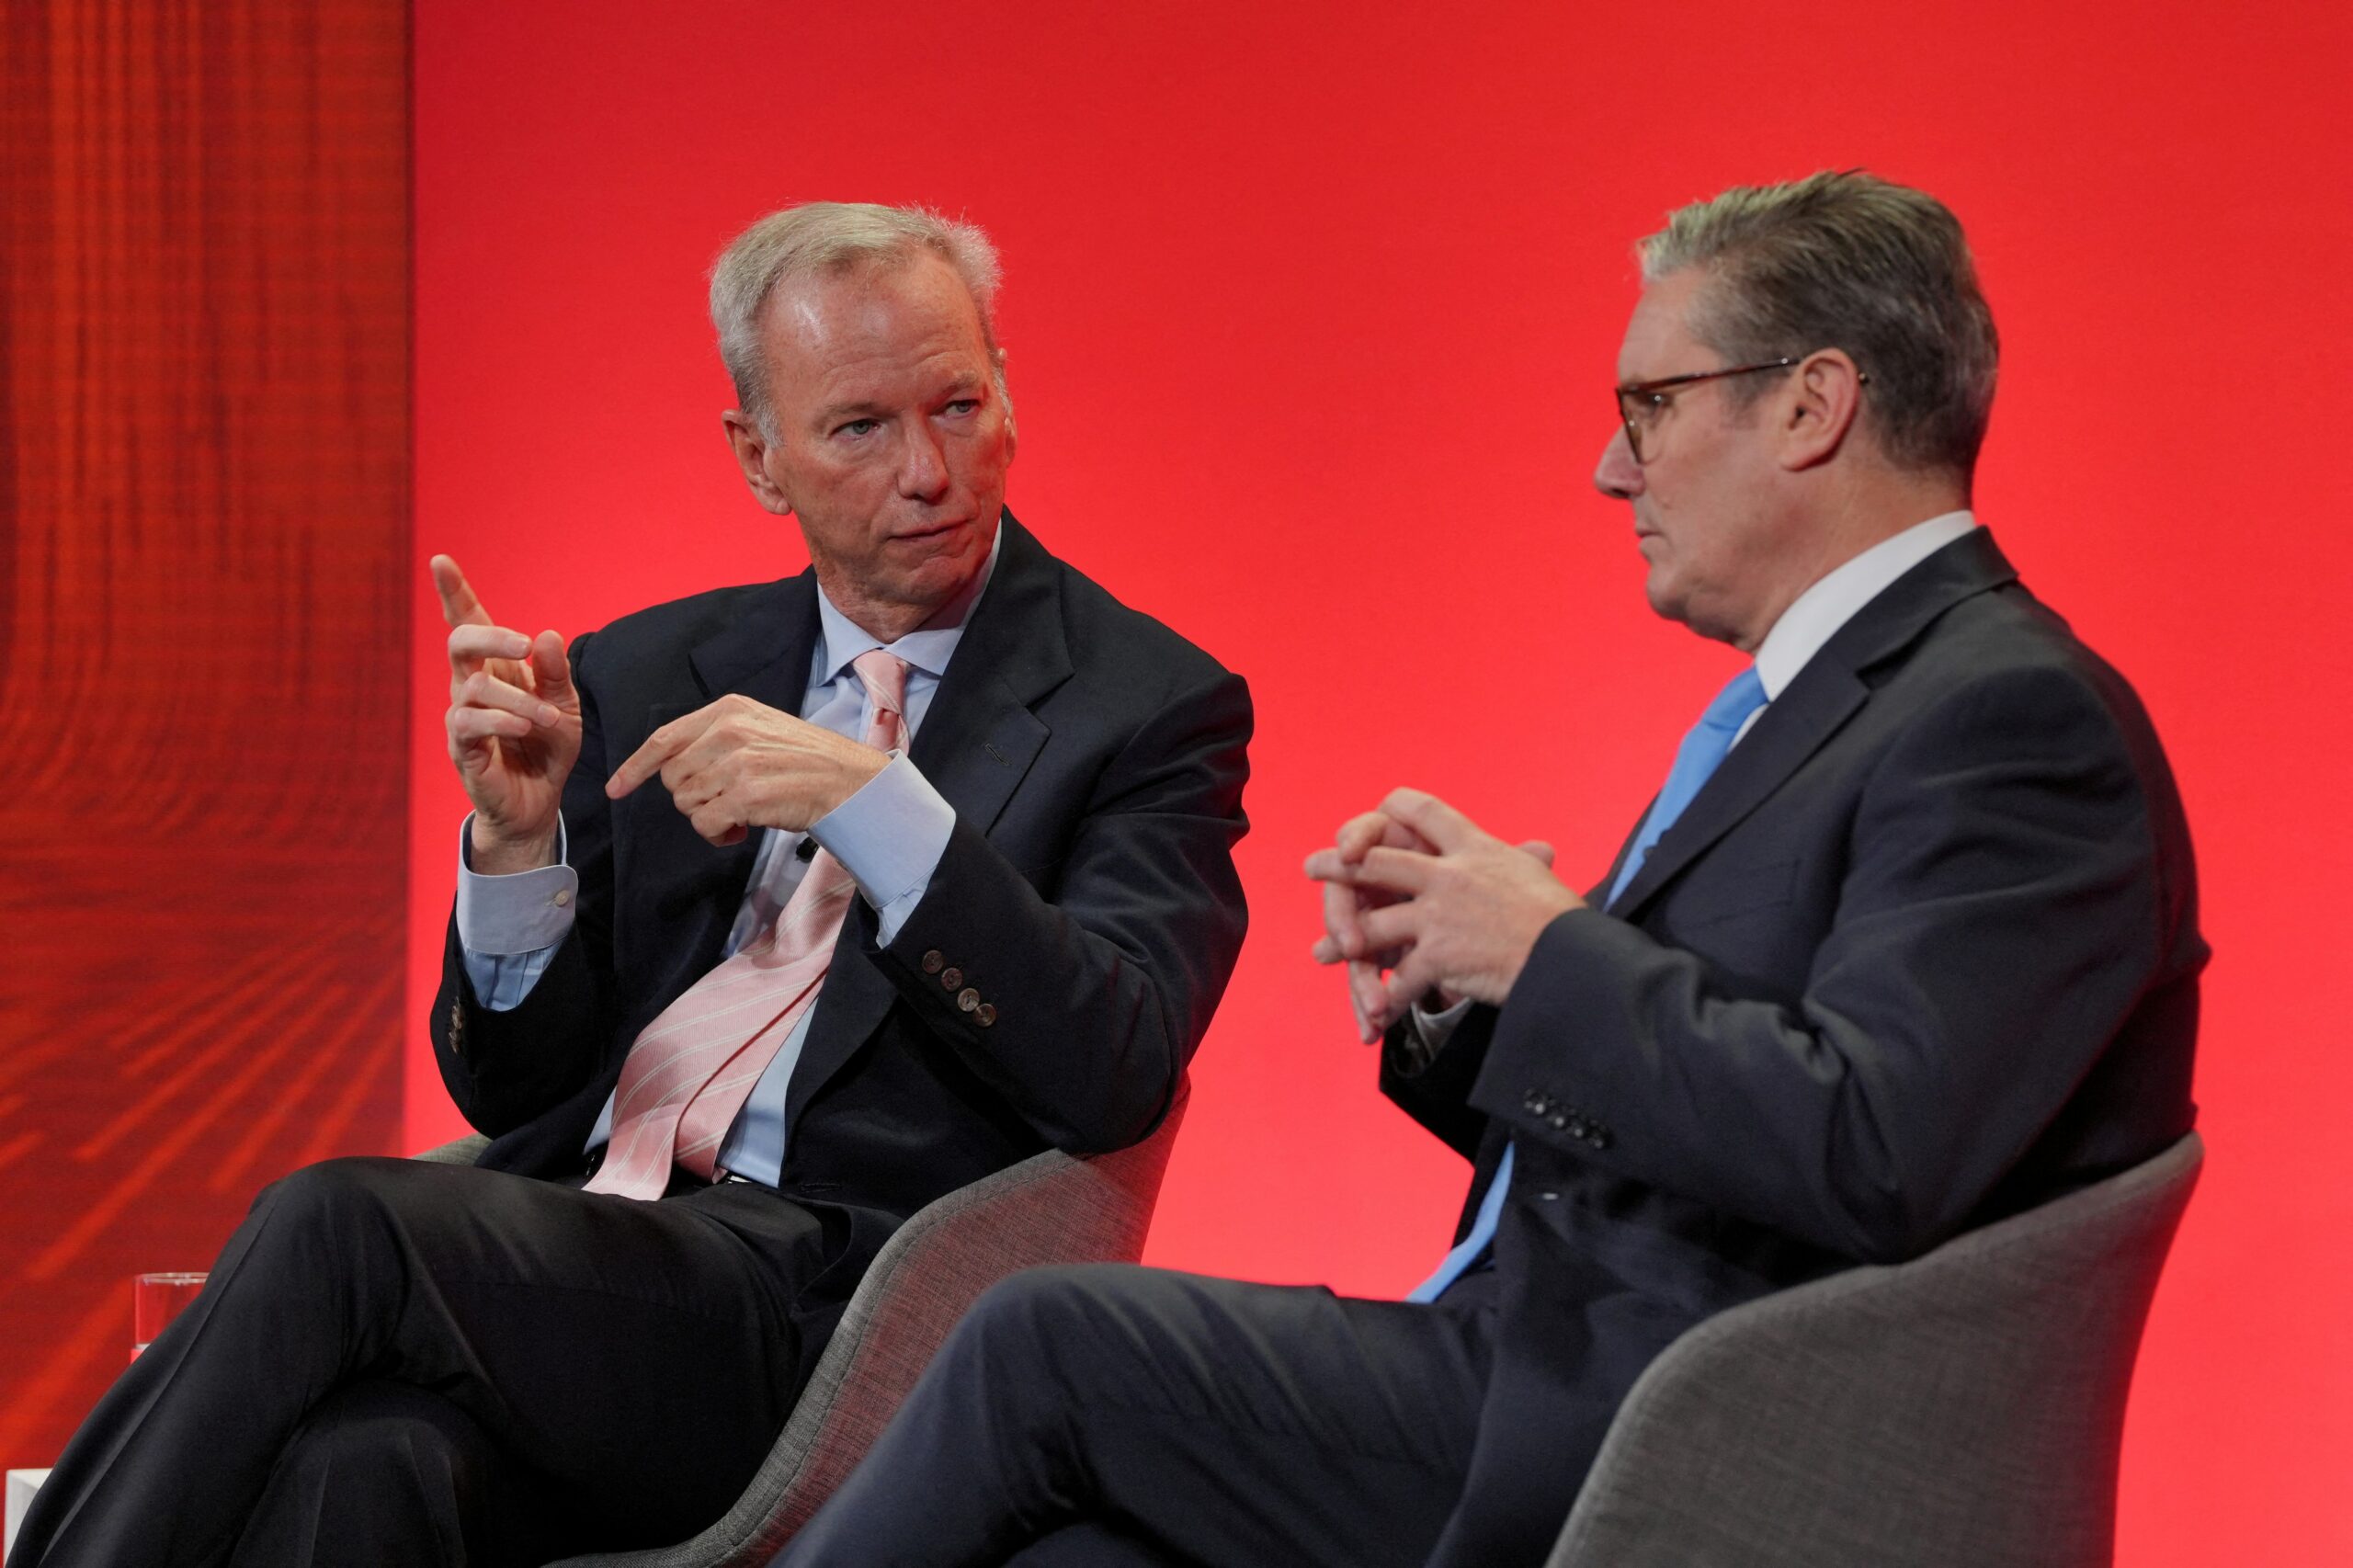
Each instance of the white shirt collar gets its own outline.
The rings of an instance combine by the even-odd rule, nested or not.
[[[993,575],[1005,538],[1002,520],[987,559],[972,585],[938,613],[931,622],[886,645],[851,619],[819,588],[820,639],[814,653],[811,686],[830,685],[859,654],[883,647],[915,669],[937,678],[943,675],[969,620]]]
[[[1978,527],[1972,513],[1962,509],[1929,518],[1883,540],[1844,562],[1806,589],[1775,623],[1757,650],[1754,662],[1768,702],[1778,698],[1813,656],[1855,614],[1923,560]]]

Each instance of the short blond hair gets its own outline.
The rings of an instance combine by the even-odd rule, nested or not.
[[[979,314],[1000,398],[1006,394],[994,322],[994,301],[1002,276],[997,253],[985,233],[968,222],[948,218],[927,208],[820,201],[789,207],[763,217],[733,240],[713,264],[709,306],[721,353],[743,412],[773,437],[772,409],[759,331],[761,312],[778,286],[786,278],[846,272],[863,266],[895,265],[926,250],[945,259],[969,290]]]

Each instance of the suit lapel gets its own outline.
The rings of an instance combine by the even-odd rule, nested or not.
[[[740,694],[784,713],[799,717],[807,694],[810,671],[821,629],[813,567],[763,592],[748,613],[697,647],[690,655],[706,704],[728,694]],[[726,884],[733,893],[726,904],[728,929],[747,889],[764,835],[750,832],[741,843],[722,849]]]
[[[1809,660],[1790,685],[1773,701],[1655,846],[1610,913],[1631,919],[1668,881],[1768,800],[1869,700],[1872,690],[1865,673],[1910,646],[1944,612],[1964,598],[2015,579],[2016,574],[1982,527],[1936,551],[1866,604]]]
[[[984,835],[992,828],[1049,735],[1047,726],[1031,711],[1034,705],[1071,676],[1073,669],[1065,639],[1058,580],[1051,556],[1007,514],[998,566],[941,681],[911,750],[911,759],[968,824]]]
[[[1054,561],[1007,513],[997,565],[938,687],[910,750],[910,759],[969,826],[984,835],[991,830],[1050,735],[1031,708],[1072,674]],[[862,924],[855,915],[846,926],[790,1087],[787,1125],[882,1022],[898,994],[882,969],[864,958]]]
[[[642,929],[665,934],[660,939],[677,958],[662,1006],[716,966],[750,881],[762,834],[749,834],[742,844],[720,848],[701,839],[665,790],[647,788],[620,803],[637,847],[633,858],[647,875],[637,903]],[[652,705],[644,716],[648,732],[733,691],[789,713],[800,713],[818,631],[813,573],[804,574],[752,590],[746,608],[724,628],[688,651],[693,680],[677,682],[674,699]],[[692,932],[690,940],[679,946],[681,932]]]

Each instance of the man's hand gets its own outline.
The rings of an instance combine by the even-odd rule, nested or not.
[[[1351,819],[1340,827],[1334,847],[1311,856],[1305,867],[1309,877],[1322,879],[1325,934],[1312,949],[1317,963],[1345,962],[1349,999],[1361,1040],[1368,1044],[1379,1040],[1382,1031],[1370,1021],[1385,1002],[1384,970],[1403,958],[1403,951],[1375,952],[1362,937],[1360,920],[1365,912],[1394,903],[1395,895],[1341,880],[1336,869],[1355,869],[1372,847],[1384,846],[1433,855],[1436,849],[1410,828],[1376,810]]]
[[[501,875],[553,864],[562,790],[580,751],[582,730],[580,699],[572,683],[563,638],[552,630],[533,638],[494,624],[454,560],[437,554],[428,565],[450,631],[448,645],[452,672],[451,702],[446,719],[449,753],[475,812],[471,835],[474,870]]]
[[[805,831],[888,767],[888,755],[742,696],[732,694],[661,727],[612,775],[606,787],[608,797],[621,799],[658,773],[699,834],[715,845],[734,845],[754,826]]]
[[[1335,846],[1309,857],[1306,873],[1325,884],[1326,937],[1314,947],[1317,962],[1349,964],[1351,998],[1365,1039],[1376,1039],[1415,1003],[1436,991],[1443,1003],[1464,997],[1501,1006],[1545,926],[1585,902],[1552,875],[1550,846],[1536,843],[1516,847],[1488,835],[1449,805],[1420,790],[1397,790],[1373,812],[1349,822]]]

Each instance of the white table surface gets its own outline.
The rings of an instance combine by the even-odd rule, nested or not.
[[[17,1469],[6,1471],[5,1538],[0,1538],[0,1562],[12,1552],[18,1529],[35,1493],[51,1472],[46,1469]]]

